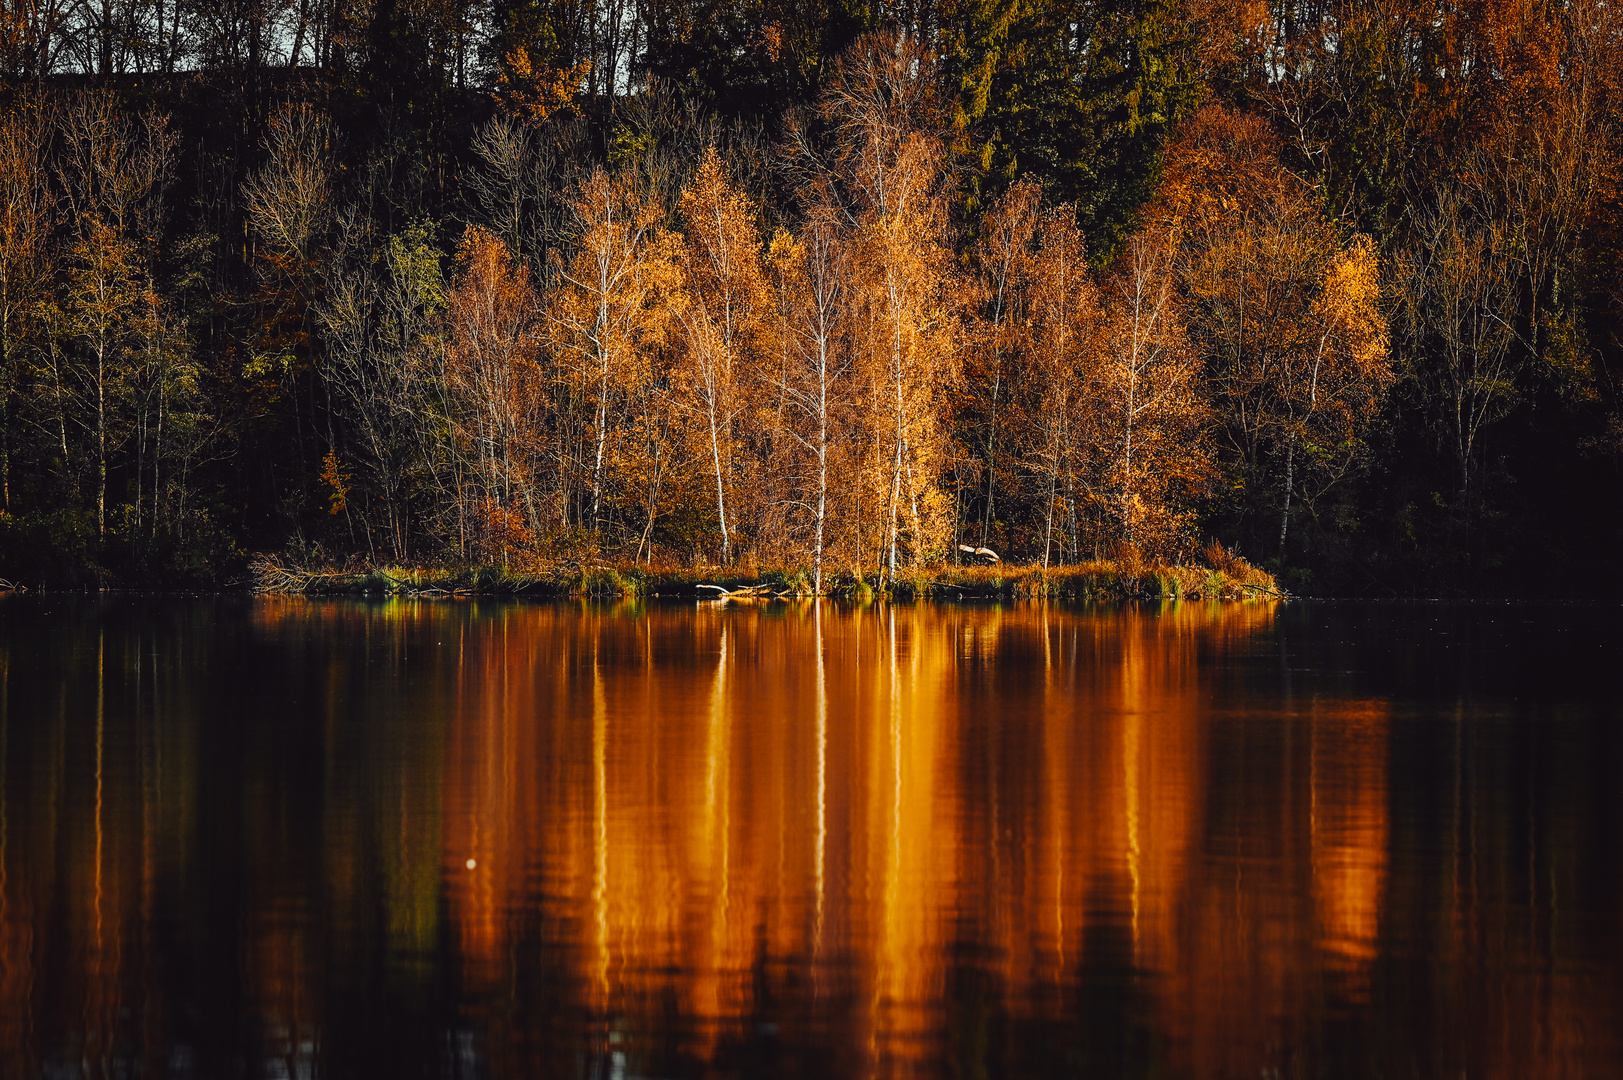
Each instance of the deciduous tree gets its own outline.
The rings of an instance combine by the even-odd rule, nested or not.
[[[539,310],[527,270],[492,233],[474,225],[465,234],[459,248],[457,278],[449,297],[449,339],[446,360],[446,380],[457,438],[467,446],[473,465],[467,477],[459,477],[456,486],[462,548],[472,555],[510,560],[514,547],[528,545],[542,521],[539,485],[547,458],[542,441],[542,373],[538,363]]]
[[[1000,484],[1006,497],[1017,484],[1005,441],[1019,423],[1011,408],[1029,348],[1028,297],[1032,247],[1041,216],[1042,192],[1036,181],[1025,179],[1017,183],[986,211],[979,239],[971,253],[977,275],[979,311],[967,323],[964,356],[964,388],[956,423],[961,438],[971,441],[981,469],[983,489],[979,496],[979,546],[994,542],[993,530],[1000,518]]]
[[[1169,180],[1154,215],[1164,229],[1176,230],[1181,281],[1190,303],[1189,324],[1197,345],[1205,351],[1208,376],[1225,440],[1243,487],[1248,511],[1260,517],[1271,502],[1278,521],[1277,540],[1283,555],[1293,497],[1307,473],[1304,450],[1332,483],[1363,459],[1361,438],[1391,380],[1374,253],[1362,239],[1343,240],[1321,211],[1313,190],[1281,165],[1277,140],[1264,123],[1214,106],[1197,115],[1169,157]]]
[[[845,194],[847,211],[853,223],[851,279],[845,291],[854,304],[854,349],[868,404],[867,434],[875,450],[875,474],[884,486],[879,490],[882,557],[888,573],[895,574],[905,531],[911,561],[917,563],[942,550],[952,531],[946,502],[936,480],[949,455],[943,421],[947,395],[959,378],[958,315],[961,299],[946,238],[946,210],[950,179],[941,109],[934,95],[931,61],[917,43],[890,35],[864,39],[844,61],[822,109],[835,131],[834,175]]]
[[[11,504],[11,455],[14,401],[23,348],[31,333],[29,316],[48,284],[52,194],[48,188],[45,149],[50,129],[48,116],[37,102],[28,101],[7,111],[0,119],[0,498],[8,511]]]
[[[67,270],[59,328],[67,353],[49,365],[59,399],[75,402],[74,417],[86,433],[93,468],[98,537],[106,539],[108,482],[111,459],[131,431],[133,403],[131,372],[140,338],[141,313],[162,304],[156,295],[155,263],[164,214],[164,189],[170,181],[175,140],[165,117],[149,114],[138,123],[122,113],[112,95],[98,92],[81,95],[64,110],[58,175],[63,203],[72,216],[65,240]]]
[[[1098,491],[1106,497],[1116,536],[1146,552],[1164,556],[1178,556],[1193,524],[1193,507],[1211,473],[1207,437],[1208,411],[1198,355],[1186,337],[1170,237],[1151,230],[1135,235],[1126,246],[1107,292],[1107,315],[1089,375],[1099,471]]]
[[[1036,489],[1034,503],[1041,515],[1043,566],[1049,566],[1055,547],[1055,516],[1057,511],[1062,536],[1069,534],[1069,555],[1074,561],[1081,547],[1082,485],[1090,478],[1090,429],[1099,418],[1091,414],[1098,403],[1089,400],[1088,386],[1097,358],[1100,302],[1086,260],[1086,248],[1071,206],[1049,208],[1039,219],[1036,250],[1029,255],[1028,332],[1023,340],[1022,375],[1026,453]]]
[[[563,366],[570,393],[566,423],[579,422],[579,440],[571,455],[572,471],[582,471],[585,500],[579,522],[596,532],[604,526],[606,468],[611,462],[611,446],[624,419],[620,409],[628,390],[640,380],[649,349],[663,339],[667,329],[673,272],[669,251],[659,235],[660,207],[639,198],[628,183],[599,170],[586,179],[568,200],[574,232],[570,255],[556,257],[547,309],[548,337]]]
[[[339,263],[329,277],[317,312],[328,342],[326,377],[338,389],[352,436],[349,445],[362,461],[381,510],[391,556],[401,562],[409,557],[411,534],[411,476],[414,471],[429,479],[440,462],[434,440],[446,437],[445,401],[436,400],[444,341],[441,317],[449,300],[440,269],[440,255],[427,225],[419,224],[386,241],[381,262],[375,267],[354,256]],[[470,349],[460,348],[451,371],[460,377],[469,370]],[[453,484],[439,487],[441,498],[455,493]],[[371,514],[363,507],[371,547]],[[365,237],[357,223],[343,231]]]
[[[802,453],[803,466],[793,466],[777,475],[792,488],[786,499],[810,517],[813,592],[823,592],[825,555],[828,545],[831,494],[837,485],[830,473],[846,446],[847,425],[840,415],[848,401],[847,381],[851,372],[845,291],[846,236],[832,208],[820,207],[806,220],[796,237],[781,229],[773,238],[769,255],[771,277],[775,287],[783,360],[773,382],[785,406],[783,430]]]
[[[729,183],[713,145],[705,150],[694,176],[680,200],[684,248],[681,259],[683,300],[674,310],[682,331],[685,383],[704,431],[714,484],[722,563],[731,563],[734,544],[727,514],[734,470],[734,425],[760,380],[758,370],[768,302],[756,223],[758,212],[752,201]]]
[[[1511,322],[1518,296],[1516,273],[1504,235],[1490,222],[1481,221],[1457,192],[1445,190],[1416,211],[1417,239],[1400,257],[1404,337],[1412,374],[1449,450],[1455,474],[1455,503],[1469,517],[1483,431],[1507,415],[1518,398],[1515,328]]]

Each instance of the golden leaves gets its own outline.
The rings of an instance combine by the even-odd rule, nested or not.
[[[574,110],[574,99],[592,67],[589,60],[565,67],[538,67],[534,65],[525,46],[517,45],[506,54],[497,76],[498,93],[492,95],[501,111],[532,126],[539,127],[554,116]]]
[[[1332,256],[1313,307],[1313,316],[1325,329],[1327,337],[1333,335],[1340,354],[1358,375],[1384,385],[1392,380],[1388,356],[1389,336],[1387,324],[1381,310],[1382,287],[1379,259],[1372,242],[1358,235],[1343,249]]]
[[[497,507],[504,522],[498,547],[505,563],[516,535],[510,525],[527,515],[535,523],[537,450],[544,431],[540,414],[541,376],[535,359],[540,340],[536,327],[537,299],[530,285],[527,266],[516,260],[497,236],[478,226],[469,226],[459,246],[456,279],[447,303],[450,332],[445,364],[446,382],[454,401],[453,423],[457,439],[472,462],[474,476],[461,496],[464,521],[472,507],[483,507],[463,530],[475,540],[485,535]]]

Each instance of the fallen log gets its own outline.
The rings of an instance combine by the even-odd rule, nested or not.
[[[698,584],[694,588],[712,590],[720,594],[716,599],[787,599],[794,595],[792,591],[780,591],[778,587],[770,584],[745,585],[732,589],[712,584]]]

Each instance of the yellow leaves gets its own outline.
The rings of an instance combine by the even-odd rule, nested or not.
[[[1384,383],[1392,378],[1387,362],[1389,341],[1386,321],[1380,309],[1381,287],[1379,258],[1368,238],[1357,236],[1345,248],[1332,256],[1313,310],[1313,318],[1324,327],[1325,333],[1336,337],[1336,344],[1344,357],[1363,375]]]
[[[486,495],[463,507],[462,514],[470,554],[477,560],[523,570],[532,568],[536,560],[533,554],[535,539],[520,513],[502,504],[496,498]]]
[[[99,218],[89,218],[82,224],[82,235],[71,247],[70,295],[75,309],[79,312],[81,325],[91,327],[115,318],[136,303],[137,287],[134,280],[135,260],[130,243]]]
[[[456,280],[448,300],[452,329],[448,363],[451,368],[484,368],[494,364],[509,367],[516,363],[529,363],[537,342],[534,330],[535,296],[529,284],[528,267],[515,259],[500,239],[480,226],[469,226],[458,247]]]
[[[678,371],[683,391],[679,398],[697,417],[713,478],[723,561],[730,559],[729,506],[734,505],[732,477],[744,463],[735,463],[735,422],[744,412],[750,392],[763,378],[758,368],[773,351],[767,347],[770,298],[762,266],[755,202],[727,181],[717,150],[708,146],[679,202],[683,233],[679,259],[682,305],[675,315],[682,328],[683,359]]]
[[[1024,498],[1036,516],[1034,552],[1069,561],[1125,538],[1153,552],[1174,550],[1186,537],[1192,493],[1205,487],[1212,471],[1201,357],[1187,339],[1172,254],[1175,238],[1156,228],[1131,238],[1119,265],[1111,272],[1095,273],[1071,206],[1042,207],[1034,190],[1012,190],[1004,203],[991,209],[976,261],[984,270],[985,321],[975,339],[998,356],[979,376],[999,386],[997,443],[1019,458],[1021,490],[997,492],[1003,512]]]
[[[1278,136],[1260,119],[1212,106],[1193,116],[1168,152],[1167,180],[1148,216],[1175,234],[1179,286],[1188,300],[1192,334],[1206,351],[1206,364],[1234,445],[1240,448],[1254,477],[1262,475],[1279,458],[1290,491],[1319,482],[1308,474],[1316,470],[1329,484],[1362,452],[1358,439],[1392,382],[1380,258],[1366,237],[1343,242],[1309,186],[1282,165]],[[1337,447],[1333,456],[1294,452],[1311,447]]]
[[[1042,215],[1038,232],[1040,247],[1029,258],[1031,327],[1039,363],[1056,373],[1079,371],[1079,361],[1097,331],[1099,298],[1086,261],[1086,247],[1071,206],[1052,207]]]
[[[470,281],[502,282],[511,277],[513,270],[511,254],[502,240],[485,227],[475,224],[468,227],[459,243],[456,257],[460,279],[459,288],[468,285]]]
[[[765,24],[760,27],[757,34],[760,48],[764,51],[768,59],[774,64],[781,63],[784,50],[784,32],[780,23],[771,22]]]
[[[522,46],[517,46],[505,55],[505,70],[498,75],[498,85],[506,85],[512,82],[521,82],[529,80],[533,77],[531,65],[527,50]]]
[[[684,319],[693,335],[704,335],[697,328],[699,322],[707,323],[722,347],[731,353],[760,333],[766,294],[756,223],[759,212],[752,199],[729,183],[714,145],[705,150],[693,179],[681,195],[680,208],[684,234],[680,265],[685,295],[697,317]]]
[[[1351,241],[1348,247],[1333,258],[1325,279],[1323,295],[1338,306],[1359,307],[1372,307],[1380,295],[1379,266],[1373,243],[1366,237],[1358,236]]]
[[[270,353],[253,352],[242,366],[242,375],[246,380],[271,379],[283,377],[291,373],[297,363],[295,358],[290,352]]]
[[[557,284],[547,296],[548,341],[565,361],[571,381],[599,403],[644,380],[653,353],[667,341],[671,322],[684,309],[680,271],[680,242],[660,231],[661,209],[654,200],[641,197],[626,179],[597,170],[568,198],[576,230],[572,255],[557,265]]]
[[[774,232],[768,244],[766,256],[766,267],[781,288],[786,283],[799,281],[804,272],[807,252],[805,243],[780,226]]]
[[[440,251],[434,242],[432,226],[426,222],[415,222],[403,232],[390,237],[386,249],[386,256],[391,273],[407,295],[426,312],[432,314],[444,308],[448,301],[445,285],[440,269]]]
[[[497,76],[498,93],[493,96],[502,111],[537,128],[553,116],[574,110],[574,98],[590,70],[590,62],[586,61],[567,67],[535,67],[525,47],[518,45],[507,53]]]
[[[516,259],[501,240],[486,229],[470,225],[458,246],[456,278],[448,299],[449,339],[444,365],[455,438],[471,461],[473,474],[465,490],[459,489],[465,542],[477,553],[496,554],[506,561],[522,530],[515,531],[524,509],[535,515],[536,466],[545,436],[545,418],[540,408],[544,388],[538,364],[537,299],[530,285],[527,266]]]

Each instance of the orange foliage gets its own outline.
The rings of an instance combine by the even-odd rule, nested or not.
[[[329,514],[334,516],[346,510],[351,474],[342,471],[336,452],[329,450],[323,460],[323,468],[320,478],[321,482],[329,488]]]
[[[446,381],[457,407],[453,414],[458,442],[471,467],[458,477],[457,497],[461,505],[500,508],[499,545],[504,557],[511,546],[527,544],[529,533],[514,533],[513,520],[536,530],[543,512],[539,487],[543,477],[546,447],[537,423],[542,386],[537,357],[536,298],[529,284],[528,271],[493,234],[475,225],[466,231],[458,251],[458,276],[449,298],[450,341],[446,356]],[[464,524],[463,546],[472,542]],[[490,528],[481,526],[474,536],[485,536]],[[488,509],[475,519],[489,519],[493,514]]]
[[[574,111],[574,99],[592,66],[586,61],[567,67],[535,69],[527,49],[519,44],[507,53],[496,81],[498,91],[493,97],[503,111],[533,126],[539,126],[555,115]]]
[[[548,343],[571,395],[558,420],[573,433],[562,472],[569,487],[563,507],[565,524],[576,522],[596,532],[608,522],[615,494],[613,471],[621,439],[633,417],[625,407],[631,401],[645,399],[651,382],[656,349],[664,343],[680,292],[676,289],[673,246],[660,233],[661,206],[634,190],[629,180],[596,170],[572,192],[568,202],[574,232],[568,256],[556,256],[554,285],[547,297]]]
[[[1199,353],[1188,340],[1167,237],[1148,231],[1130,240],[1117,267],[1101,275],[1090,269],[1073,207],[1041,207],[1034,187],[1020,186],[992,208],[980,250],[985,304],[973,347],[984,391],[988,379],[994,392],[982,398],[989,422],[1014,435],[1013,446],[1036,510],[1031,546],[1044,564],[1079,561],[1122,540],[1156,556],[1177,554],[1189,538],[1195,502],[1211,472],[1207,431],[1209,424]],[[991,442],[987,442],[989,516],[997,474]]]
[[[673,308],[683,330],[685,391],[700,428],[708,436],[706,450],[713,476],[722,563],[730,563],[733,549],[728,517],[734,480],[742,463],[735,462],[735,423],[746,410],[758,377],[755,367],[763,357],[768,297],[761,264],[757,206],[727,181],[718,152],[713,145],[705,150],[692,181],[681,195],[680,206],[685,245],[681,262],[683,297]],[[748,520],[760,520],[764,509],[757,499]]]
[[[1321,211],[1314,191],[1280,163],[1280,144],[1264,121],[1212,106],[1193,117],[1169,155],[1166,181],[1151,216],[1176,239],[1179,276],[1190,305],[1191,330],[1207,358],[1215,405],[1229,443],[1241,463],[1243,483],[1254,510],[1266,491],[1278,487],[1279,549],[1284,552],[1293,498],[1301,494],[1309,501],[1362,463],[1366,453],[1362,437],[1393,380],[1377,259],[1370,242],[1358,236],[1343,240]]]
[[[849,299],[852,304],[853,363],[861,391],[863,441],[873,448],[856,491],[857,550],[865,555],[868,542],[888,573],[895,574],[903,549],[912,565],[944,557],[953,531],[950,506],[940,486],[951,450],[944,419],[950,392],[960,379],[959,320],[963,298],[947,238],[948,148],[941,112],[929,76],[931,62],[915,41],[895,36],[868,38],[842,62],[836,82],[823,105],[824,114],[838,129],[838,147],[825,193],[837,185],[847,193],[846,219],[852,222]],[[875,524],[877,535],[865,542],[862,533]]]

